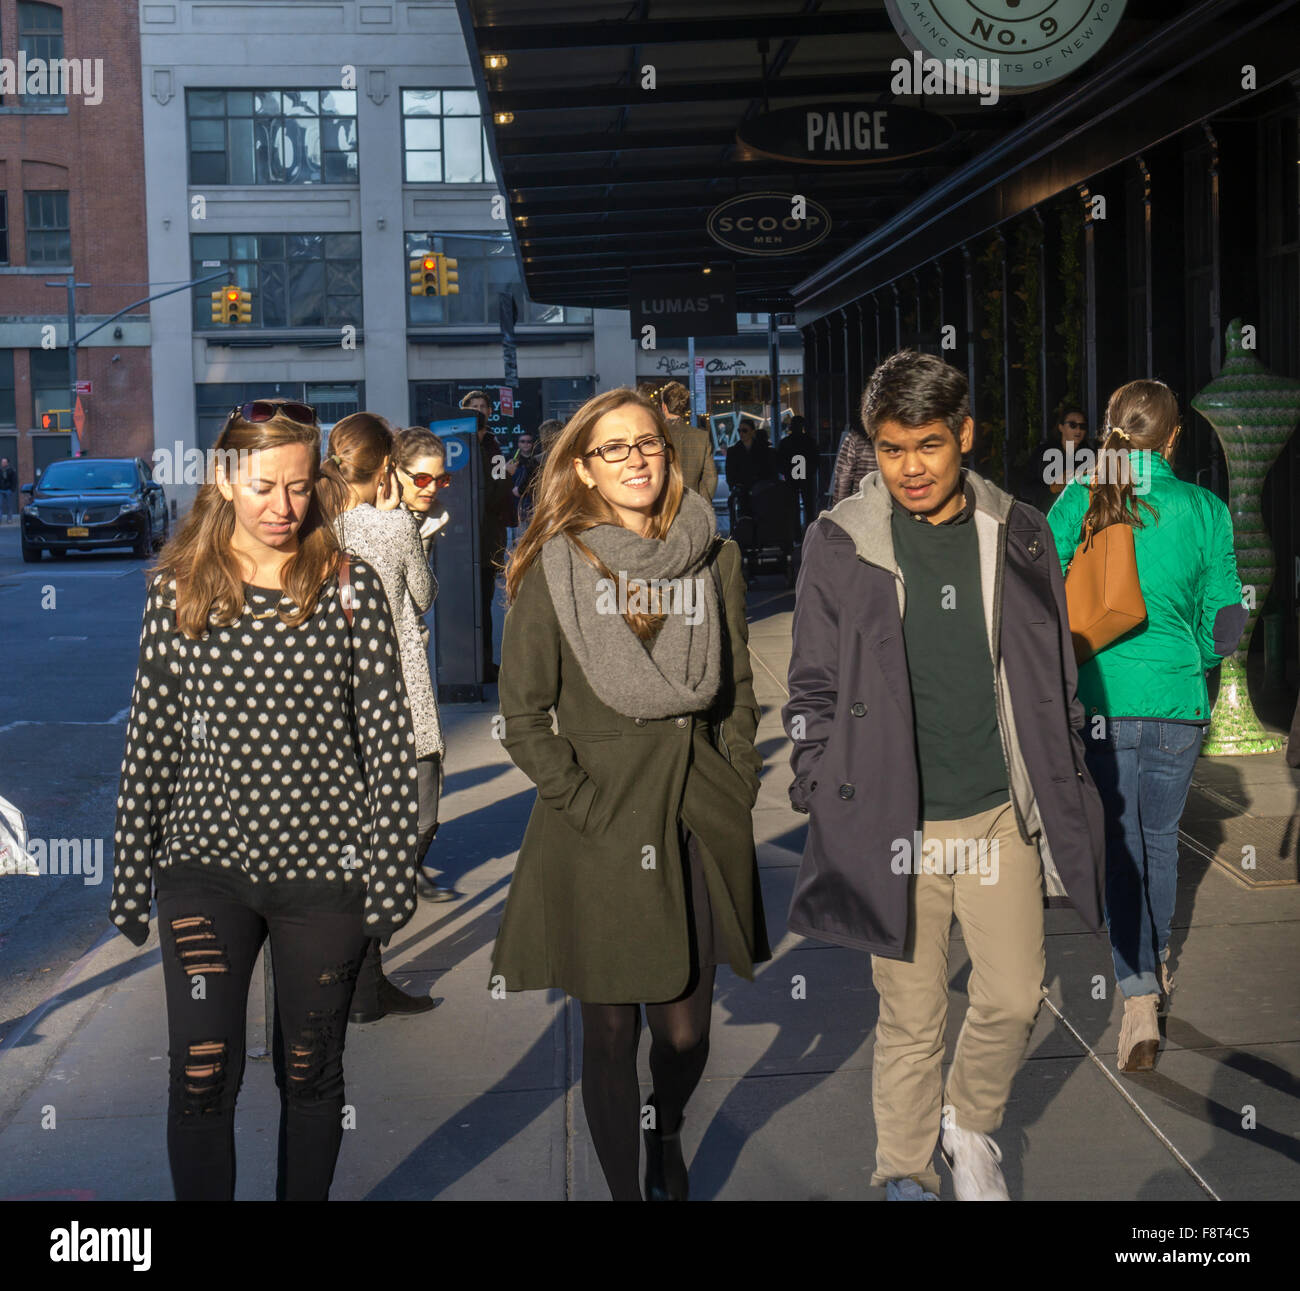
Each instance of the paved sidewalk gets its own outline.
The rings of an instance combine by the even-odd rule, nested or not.
[[[1048,912],[1048,995],[999,1137],[1012,1196],[1039,1199],[1300,1199],[1300,973],[1300,886],[1250,889],[1196,849],[1184,851],[1174,937],[1179,991],[1156,1073],[1136,1080],[1113,1073],[1119,1018],[1105,938],[1085,933],[1071,911]],[[465,897],[454,905],[422,906],[385,955],[392,978],[443,1000],[433,1013],[352,1028],[345,1056],[356,1127],[346,1133],[333,1193],[338,1199],[595,1199],[607,1195],[591,1146],[578,1092],[579,1017],[558,991],[491,1000],[487,989],[490,950],[534,790],[491,736],[492,704],[444,708],[450,757],[437,856]],[[686,1118],[693,1196],[702,1199],[870,1199],[874,1141],[870,1109],[871,1035],[878,1009],[865,956],[786,935],[784,921],[806,822],[788,808],[788,743],[780,727],[793,598],[770,578],[750,589],[750,614],[766,771],[754,819],[774,958],[750,985],[719,969],[710,1063]],[[0,1055],[0,1198],[167,1199],[171,1194],[165,1151],[166,1033],[156,932],[141,951],[111,933],[58,984],[51,1004],[11,1032],[20,1042]],[[240,1198],[272,1197],[278,1104],[268,1060],[249,1061],[237,1124]],[[1295,813],[1300,778],[1276,756],[1200,763],[1198,783],[1267,797],[1271,814]],[[951,965],[950,1047],[965,1007],[968,960],[955,937]],[[260,1035],[262,1001],[250,1000],[250,1036]],[[806,980],[806,998],[792,998],[795,974]]]

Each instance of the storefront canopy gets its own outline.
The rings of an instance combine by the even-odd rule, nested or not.
[[[912,59],[880,0],[588,0],[570,4],[539,0],[458,0],[527,290],[540,303],[627,309],[631,275],[640,269],[672,273],[734,263],[738,309],[823,311],[906,269],[909,241],[918,240],[913,264],[933,253],[933,239],[960,239],[952,221],[994,223],[1005,215],[978,205],[1016,169],[1075,144],[1082,176],[1096,171],[1108,136],[1146,127],[1153,91],[1257,22],[1294,5],[1224,1],[1128,0],[1122,21],[1099,53],[1062,81],[985,104],[972,94],[895,94],[895,59]],[[915,155],[850,167],[779,159],[745,144],[770,113],[811,103],[855,107],[911,106],[950,122]],[[812,246],[786,254],[743,255],[718,244],[708,231],[710,213],[729,199],[762,193],[804,197],[829,215],[829,232]],[[1025,200],[1036,200],[1071,180],[1038,167]],[[829,116],[823,128],[854,129],[855,121]],[[505,67],[488,68],[488,55],[505,55]]]

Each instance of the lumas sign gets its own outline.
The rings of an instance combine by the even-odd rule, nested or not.
[[[996,61],[998,85],[1012,92],[1034,89],[1064,77],[1094,56],[1118,27],[1127,0],[885,0],[890,18],[908,48],[938,60],[971,59]]]

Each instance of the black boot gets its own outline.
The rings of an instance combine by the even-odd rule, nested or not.
[[[688,1171],[681,1151],[680,1134],[684,1119],[684,1115],[673,1133],[663,1133],[657,1128],[643,1130],[646,1149],[645,1196],[646,1201],[686,1201],[689,1196]],[[655,1107],[653,1094],[648,1101],[648,1106]]]
[[[384,976],[379,984],[379,1000],[385,1014],[414,1014],[427,1012],[435,1008],[435,1001],[428,995],[416,996],[404,992]]]

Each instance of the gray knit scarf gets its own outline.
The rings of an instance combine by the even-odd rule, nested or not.
[[[713,508],[699,494],[685,490],[678,512],[665,539],[645,538],[620,525],[602,524],[583,531],[578,538],[603,561],[614,577],[607,580],[562,533],[551,538],[542,547],[542,565],[560,627],[596,696],[615,711],[634,718],[661,718],[708,710],[719,690],[721,674],[721,633],[717,592],[707,566],[717,544]],[[621,610],[652,611],[645,594],[650,586],[657,587],[666,619],[651,644],[643,643],[630,628]]]

